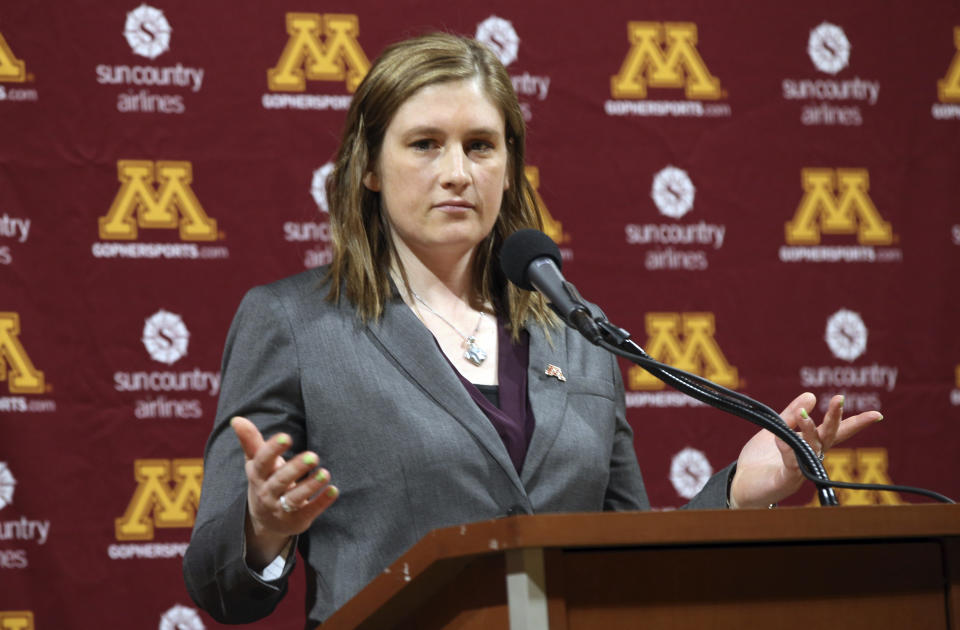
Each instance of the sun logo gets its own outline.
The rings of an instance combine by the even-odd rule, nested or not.
[[[169,50],[172,28],[161,10],[155,8],[145,4],[142,4],[127,14],[124,30],[124,36],[134,53],[152,60]]]
[[[6,463],[0,461],[0,509],[12,504],[16,482]]]

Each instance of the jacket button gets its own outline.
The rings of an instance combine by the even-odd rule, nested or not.
[[[523,506],[519,505],[512,505],[506,512],[505,516],[509,517],[511,516],[524,515],[529,513]]]

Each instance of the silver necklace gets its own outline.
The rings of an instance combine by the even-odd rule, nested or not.
[[[472,335],[465,335],[453,324],[433,309],[415,292],[411,289],[412,296],[425,307],[430,312],[453,329],[459,336],[463,338],[466,349],[464,353],[463,357],[475,365],[479,367],[487,357],[487,352],[482,349],[476,342],[476,336],[484,319],[484,313],[480,311],[480,316]]]

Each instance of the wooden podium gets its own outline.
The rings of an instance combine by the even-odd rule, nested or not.
[[[960,505],[924,505],[885,507],[783,508],[771,510],[689,511],[519,516],[443,529],[430,533],[322,625],[323,630],[391,628],[524,629],[680,629],[719,628],[787,630],[793,628],[881,629],[960,629]]]

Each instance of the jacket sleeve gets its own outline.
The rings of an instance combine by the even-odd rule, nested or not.
[[[711,476],[699,493],[693,497],[689,503],[680,509],[724,509],[729,507],[727,494],[729,483],[736,469],[736,461]]]
[[[282,431],[293,437],[292,452],[303,449],[305,428],[296,343],[282,300],[266,287],[257,287],[245,296],[232,323],[225,346],[222,368],[222,384],[214,426],[204,453],[204,478],[196,520],[183,565],[186,586],[193,600],[218,621],[228,623],[245,623],[265,617],[272,612],[287,591],[287,579],[295,562],[289,561],[279,579],[267,583],[246,565],[244,557],[247,482],[244,470],[244,453],[229,424],[231,418],[240,414],[255,423],[265,438]]]

